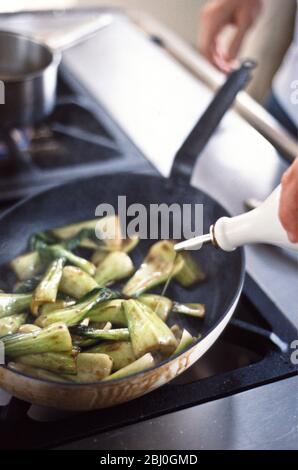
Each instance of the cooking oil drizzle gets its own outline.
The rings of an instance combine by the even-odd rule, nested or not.
[[[170,270],[168,278],[165,284],[161,293],[161,296],[164,297],[167,291],[174,274],[175,267],[175,263],[177,258],[177,252],[175,252],[173,260],[173,264],[171,270]],[[156,303],[155,313],[158,314],[158,312],[160,305],[162,302],[162,298]]]
[[[163,288],[161,295],[164,297],[167,291],[174,274],[175,267],[175,263],[177,258],[177,253],[176,251],[174,255],[173,264],[167,280]]]

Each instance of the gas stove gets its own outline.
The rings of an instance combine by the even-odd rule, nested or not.
[[[287,253],[268,247],[246,249],[247,271],[244,289],[235,315],[219,340],[196,364],[176,380],[146,396],[111,409],[80,413],[58,411],[22,402],[0,390],[0,448],[120,449],[277,448],[297,448],[297,418],[295,411],[297,365],[292,362],[292,342],[298,337],[295,325],[297,309],[297,260]],[[11,167],[9,152],[0,138],[0,163],[6,171],[0,170],[0,210],[9,207],[13,201],[38,190],[79,176],[127,171],[168,174],[175,153],[210,99],[210,91],[167,55],[161,41],[144,34],[125,18],[116,17],[114,24],[91,39],[65,52],[59,80],[57,105],[53,114],[45,121],[34,128],[14,131],[13,138],[26,157],[26,169],[15,160],[15,168]],[[271,192],[286,165],[267,141],[233,113],[228,113],[218,131],[198,160],[192,183],[213,196],[233,214],[242,212],[244,200],[252,196],[261,199]],[[142,87],[135,86],[142,79]]]
[[[57,103],[53,113],[45,120],[27,128],[6,130],[0,131],[0,205],[7,207],[11,201],[20,199],[31,195],[35,192],[60,183],[86,175],[108,173],[119,169],[135,171],[148,170],[151,166],[137,149],[111,118],[99,103],[95,104],[87,93],[78,93],[72,89],[69,83],[66,71],[62,68],[58,81]],[[10,139],[4,138],[9,131]]]

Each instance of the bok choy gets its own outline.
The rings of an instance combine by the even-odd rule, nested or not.
[[[162,241],[155,244],[150,248],[149,252],[141,266],[127,283],[124,287],[123,292],[126,296],[137,296],[146,291],[154,287],[167,281],[170,276],[174,276],[179,273],[184,264],[180,254],[177,255],[173,247],[173,243],[166,241]]]

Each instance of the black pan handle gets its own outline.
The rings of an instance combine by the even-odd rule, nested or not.
[[[252,78],[252,71],[256,66],[256,62],[248,59],[243,61],[240,67],[229,75],[226,81],[217,92],[209,105],[193,129],[190,134],[177,153],[175,157],[171,173],[170,178],[185,183],[190,183],[192,172],[198,156],[202,151],[214,132],[218,126],[222,118],[232,105],[239,91],[243,89]]]

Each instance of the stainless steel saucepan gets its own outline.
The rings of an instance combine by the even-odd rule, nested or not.
[[[4,82],[5,104],[0,104],[0,128],[5,129],[30,125],[41,120],[50,114],[55,106],[56,96],[57,73],[61,58],[61,51],[85,38],[111,23],[112,19],[111,15],[102,14],[91,23],[82,25],[70,34],[61,34],[48,38],[44,41],[21,34],[9,31],[0,31],[0,80]]]

